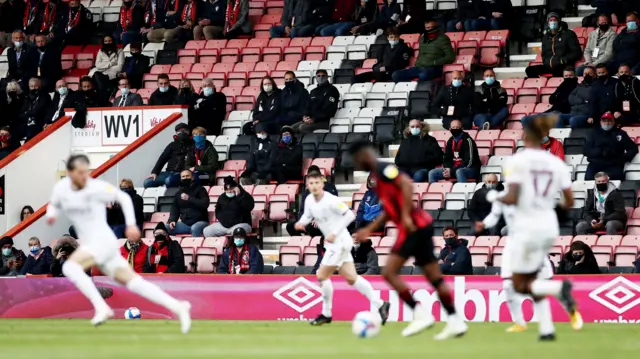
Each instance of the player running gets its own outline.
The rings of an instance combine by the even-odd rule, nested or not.
[[[317,277],[321,285],[323,305],[322,313],[309,323],[316,326],[331,323],[332,319],[332,306],[333,288],[330,277],[337,269],[349,285],[353,286],[371,302],[379,311],[383,325],[387,321],[390,304],[376,297],[372,286],[367,280],[357,274],[353,261],[351,251],[353,244],[352,238],[347,229],[348,225],[355,220],[355,216],[349,207],[337,197],[323,190],[324,184],[322,174],[318,172],[309,172],[306,181],[311,195],[306,197],[304,205],[304,212],[301,218],[295,225],[296,230],[303,231],[308,224],[315,220],[320,230],[323,234],[326,251],[317,272]]]
[[[437,291],[442,306],[448,313],[447,325],[442,332],[435,336],[436,341],[464,335],[468,328],[463,318],[456,313],[453,301],[448,287],[445,283],[434,253],[432,219],[430,215],[421,209],[415,208],[412,199],[412,184],[407,176],[399,172],[398,168],[393,165],[379,162],[369,142],[357,142],[350,147],[350,151],[357,168],[372,172],[376,180],[376,191],[385,210],[368,226],[360,230],[356,235],[357,241],[363,241],[370,237],[372,231],[382,226],[389,220],[393,221],[398,228],[399,232],[383,273],[385,279],[397,292],[400,298],[415,311],[412,323],[401,332],[404,337],[416,334],[434,325],[435,321],[434,317],[414,299],[409,288],[399,275],[401,269],[408,258],[414,257],[416,264],[422,268],[427,279]]]
[[[561,300],[569,314],[572,327],[579,331],[583,323],[571,291],[572,285],[568,280],[556,281],[538,277],[539,272],[548,260],[548,254],[559,232],[555,195],[562,191],[565,201],[559,205],[564,212],[573,205],[573,197],[571,189],[571,181],[564,162],[541,148],[541,141],[544,134],[557,123],[554,115],[538,117],[524,128],[525,149],[512,156],[504,167],[504,178],[507,190],[502,192],[492,191],[487,192],[487,200],[492,203],[498,201],[515,207],[509,228],[511,245],[508,261],[508,268],[513,274],[512,278],[514,289],[519,293],[533,296],[535,310],[539,317],[540,340],[555,340],[555,332],[548,295],[556,296]]]
[[[52,198],[47,208],[46,219],[48,224],[53,224],[61,211],[68,217],[78,234],[80,245],[63,265],[62,272],[91,302],[95,310],[95,315],[91,321],[93,325],[100,325],[115,314],[104,300],[85,271],[95,265],[107,276],[124,285],[131,291],[155,303],[163,306],[177,315],[181,324],[181,331],[186,334],[191,328],[190,310],[191,306],[189,302],[177,300],[167,294],[154,284],[150,283],[134,272],[127,262],[120,254],[118,241],[106,220],[106,209],[108,204],[117,202],[121,205],[127,227],[125,233],[128,240],[139,241],[142,234],[137,226],[133,205],[129,196],[106,182],[89,177],[89,161],[86,155],[72,155],[67,162],[67,177],[61,180],[54,186]]]

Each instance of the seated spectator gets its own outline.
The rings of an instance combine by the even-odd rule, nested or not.
[[[42,247],[40,241],[37,237],[33,237],[28,240],[29,250],[29,255],[20,271],[20,275],[45,275],[51,273],[51,266],[53,259],[51,248],[48,246]]]
[[[198,180],[204,176],[209,178],[199,184],[211,184],[215,182],[216,176],[216,171],[219,169],[218,154],[212,143],[206,139],[207,133],[205,129],[201,127],[197,127],[192,130],[192,134],[194,146],[189,151],[187,154],[185,165],[194,175]]]
[[[123,212],[119,203],[115,202],[107,206],[107,221],[112,230],[117,238],[126,238],[125,233],[126,226]],[[130,196],[133,203],[136,219],[136,223],[141,231],[144,220],[144,211],[143,206],[144,206],[142,197],[138,195],[134,187],[131,179],[125,179],[120,180],[120,190],[126,193]]]
[[[590,103],[592,93],[596,79],[595,74],[595,68],[588,67],[583,71],[584,75],[584,78],[582,82],[576,86],[569,96],[569,105],[571,106],[571,110],[569,114],[560,114],[557,127],[564,127],[568,124],[572,128],[584,128],[589,126],[589,120],[591,112]]]
[[[549,104],[553,105],[544,113],[548,113],[552,112],[560,115],[559,122],[565,123],[570,122],[571,114],[570,116],[571,106],[569,102],[569,97],[578,84],[578,79],[573,68],[574,67],[566,67],[563,72],[563,81],[549,98]],[[521,122],[524,126],[539,115],[529,115],[521,118]],[[564,125],[559,125],[559,127],[564,127]],[[562,115],[568,115],[563,118]]]
[[[378,51],[377,56],[377,62],[373,67],[371,72],[367,72],[356,75],[354,81],[356,83],[361,83],[373,81],[380,82],[388,82],[392,81],[392,76],[395,71],[404,69],[409,64],[413,51],[400,37],[399,31],[394,26],[387,30],[388,45],[385,46],[384,51]]]
[[[383,34],[388,28],[397,26],[400,22],[400,18],[403,10],[397,0],[385,0],[373,23],[364,24],[360,26],[360,33],[374,33],[379,36]]]
[[[123,0],[120,10],[120,14],[113,37],[116,42],[125,46],[135,41],[141,41],[140,33],[145,24],[144,14],[145,10],[141,3],[130,0]]]
[[[186,273],[186,268],[184,258],[184,253],[179,243],[171,238],[164,223],[158,223],[154,231],[154,243],[148,247],[146,255],[146,261],[143,270],[144,273]]]
[[[209,78],[205,78],[201,83],[201,93],[195,99],[195,103],[189,112],[189,125],[191,128],[200,127],[204,127],[209,135],[218,136],[221,134],[221,129],[222,123],[225,119],[227,111],[226,108],[226,97],[224,93],[216,91],[213,80]]]
[[[419,120],[414,119],[409,122],[409,126],[403,131],[404,138],[400,144],[398,151],[395,158],[395,165],[401,170],[413,178],[414,182],[427,182],[429,171],[442,164],[443,157],[443,153],[437,140],[433,137],[429,135],[429,125]]]
[[[62,267],[63,263],[67,260],[79,245],[76,239],[69,235],[65,235],[55,243],[52,252],[52,257],[53,257],[50,269],[50,271],[53,277],[64,277],[62,271]]]
[[[504,191],[504,185],[498,181],[497,175],[493,174],[487,174],[484,179],[484,183],[481,188],[475,191],[469,202],[469,205],[467,209],[467,213],[470,220],[476,222],[476,223],[481,222],[491,213],[492,208],[492,204],[486,200],[487,193],[491,190]],[[480,233],[476,233],[476,235],[487,235],[494,236],[507,235],[505,230],[505,234],[501,234],[505,226],[505,222],[502,218],[497,225],[493,227],[485,229]]]
[[[233,242],[230,241],[229,245],[224,251],[221,257],[217,274],[262,274],[264,269],[264,264],[263,257],[258,247],[254,244],[250,244],[246,239],[247,233],[244,229],[239,227],[233,230]]]
[[[167,145],[154,166],[151,174],[144,182],[144,188],[160,187],[164,185],[167,187],[177,187],[179,184],[180,173],[185,167],[186,158],[192,145],[192,141],[190,137],[188,124],[180,123],[175,126],[175,132],[174,141]],[[166,163],[166,171],[161,171]]]
[[[80,89],[77,93],[76,104],[76,116],[74,116],[74,121],[78,114],[78,111],[83,110],[86,114],[86,109],[91,108],[100,107],[111,106],[111,104],[101,96],[98,93],[94,87],[93,82],[91,78],[87,76],[83,76],[80,80]]]
[[[631,68],[627,65],[621,65],[618,72],[618,80],[614,90],[615,95],[614,106],[612,109],[616,123],[620,126],[632,126],[640,124],[640,80],[637,78],[631,75]]]
[[[583,152],[589,162],[585,176],[585,180],[592,180],[597,172],[606,172],[611,180],[624,180],[624,165],[632,160],[638,152],[638,148],[634,142],[625,131],[615,126],[615,120],[613,115],[609,111],[603,115],[600,122],[600,126],[593,129],[584,146]]]
[[[435,20],[429,20],[424,24],[425,34],[421,36],[419,43],[418,56],[414,66],[407,69],[396,70],[392,75],[393,82],[406,82],[411,81],[417,77],[419,81],[430,81],[443,75],[442,70],[443,66],[454,62],[455,56],[449,37],[440,31]],[[399,27],[400,33],[404,32]]]
[[[29,93],[24,103],[22,111],[21,121],[22,131],[16,131],[19,137],[15,140],[18,140],[24,137],[27,141],[33,138],[43,130],[48,119],[47,118],[48,113],[51,106],[51,98],[48,93],[42,91],[42,84],[40,78],[32,78],[29,82]]]
[[[25,43],[25,33],[21,30],[14,30],[11,36],[13,46],[8,48],[7,52],[8,70],[6,74],[6,81],[15,81],[19,83],[23,90],[27,91],[29,80],[37,76],[38,66],[39,60],[37,52],[31,45]]]
[[[573,67],[576,61],[580,60],[582,56],[582,50],[577,38],[576,33],[567,28],[566,23],[560,21],[560,16],[554,12],[550,12],[547,16],[547,20],[548,28],[542,39],[542,64],[529,66],[525,69],[527,78],[537,78],[544,74],[551,74],[554,76],[561,76],[564,70],[568,66]]]
[[[25,205],[21,211],[20,218],[20,220],[21,222],[33,215],[34,211],[32,207],[28,205]]]
[[[509,115],[509,109],[507,105],[508,95],[505,89],[501,87],[500,83],[496,81],[495,73],[491,68],[484,71],[484,81],[481,86],[481,92],[476,94],[476,109],[477,113],[474,117],[474,122],[477,127],[486,130],[493,128],[501,128],[503,123]]]
[[[591,92],[590,105],[590,110],[591,114],[589,119],[587,119],[587,124],[590,126],[598,127],[600,118],[602,117],[604,113],[609,112],[615,105],[615,91],[618,80],[610,76],[609,75],[607,67],[605,64],[600,64],[596,66],[597,80]]]
[[[204,187],[195,183],[192,171],[185,170],[180,173],[181,179],[181,187],[175,195],[174,201],[171,207],[170,216],[168,222],[169,234],[173,235],[180,234],[189,234],[194,237],[202,237],[204,228],[209,225],[208,218],[208,208],[210,201],[207,191]]]
[[[249,4],[249,0],[227,0],[227,4],[226,13],[227,15],[224,28],[224,36],[228,39],[233,39],[241,36],[252,35],[253,25],[249,17],[249,12],[250,8]]]
[[[224,38],[223,34],[224,30],[226,13],[226,0],[206,0],[203,5],[203,14],[197,25],[193,29],[193,36],[194,40],[207,40],[220,39]]]
[[[271,152],[270,162],[269,167],[271,171],[271,180],[281,184],[291,181],[302,180],[302,147],[293,136],[293,132],[292,128],[288,126],[284,126],[281,130],[280,140],[277,146]]]
[[[616,0],[590,0],[590,5],[595,8],[595,12],[589,15],[582,18],[582,27],[598,27],[600,16],[605,16],[610,19],[612,15],[620,13],[620,11],[627,11],[627,9],[623,9],[620,1]]]
[[[278,129],[284,126],[291,126],[298,122],[302,121],[305,110],[310,100],[310,96],[304,85],[299,81],[297,79],[293,71],[287,71],[284,76],[285,82],[285,87],[280,93],[280,112],[277,118],[277,126],[275,132],[267,132],[270,134],[276,134]]]
[[[55,88],[56,90],[54,94],[51,107],[47,116],[45,128],[59,119],[65,116],[65,108],[75,108],[77,96],[75,90],[69,89],[65,80],[61,79],[55,83]]]
[[[331,23],[322,24],[315,28],[315,34],[321,36],[341,36],[351,34],[351,31],[357,24],[355,20],[356,7],[358,2],[364,0],[346,0],[344,1],[336,1],[334,9],[332,13]]]
[[[146,21],[145,28],[141,32],[146,35],[148,42],[157,43],[166,41],[165,34],[177,27],[177,20],[180,15],[179,11],[181,10],[182,1],[178,0],[169,0],[165,1],[157,0],[150,0],[146,2],[146,10],[145,17]]]
[[[4,1],[0,6],[0,47],[5,48],[10,47],[12,40],[12,32],[17,29],[23,29],[24,27],[23,18],[25,10],[25,3],[20,1],[16,2],[10,2]]]
[[[301,197],[300,207],[295,221],[289,221],[286,226],[287,233],[291,236],[299,236],[305,234],[312,237],[323,236],[322,232],[318,229],[315,221],[313,221],[305,227],[305,231],[302,232],[295,229],[295,224],[302,216],[304,212],[304,205],[306,197],[311,193],[306,187]],[[328,182],[326,178],[323,178],[324,184],[323,190],[336,196],[338,196],[338,194],[336,186],[330,182]],[[311,165],[307,171],[307,175],[311,173],[322,173],[317,165]],[[324,252],[324,246],[318,248],[318,251]]]
[[[113,88],[111,82],[116,80],[118,74],[122,72],[125,58],[123,50],[118,48],[111,35],[103,36],[102,47],[97,54],[94,68],[92,68],[88,75],[93,78],[96,83],[96,87],[98,92],[102,98],[108,98],[112,88]]]
[[[371,27],[375,21],[378,11],[378,7],[377,2],[366,0],[360,0],[356,8],[355,17],[355,26],[350,29],[350,34],[357,35],[369,35],[371,32]]]
[[[42,35],[35,36],[36,51],[38,58],[37,76],[41,79],[43,86],[43,91],[48,93],[53,91],[55,86],[56,81],[62,78],[63,74],[61,59],[61,51],[53,44],[48,44],[48,40],[46,36]]]
[[[473,273],[472,258],[469,249],[467,248],[468,240],[458,238],[457,230],[453,227],[446,227],[443,231],[443,235],[445,242],[445,246],[440,253],[438,260],[441,272],[446,275],[472,275]]]
[[[190,109],[194,107],[198,99],[198,95],[195,91],[194,87],[189,79],[181,79],[177,97],[176,104],[183,105],[188,105]]]
[[[578,76],[583,76],[584,69],[589,66],[594,67],[600,64],[606,64],[614,57],[613,48],[613,44],[617,35],[616,30],[610,26],[610,18],[607,14],[602,14],[598,16],[597,25],[598,29],[589,33],[587,43],[584,52],[585,63],[576,70]]]
[[[122,68],[122,72],[118,75],[120,78],[125,77],[128,79],[131,88],[139,89],[143,87],[143,75],[149,72],[150,62],[150,58],[142,53],[142,44],[139,42],[132,42],[130,45],[131,56],[125,58]]]
[[[270,38],[287,37],[293,38],[298,37],[309,37],[313,35],[316,28],[316,20],[314,14],[315,7],[311,1],[286,0],[281,18],[281,25],[275,25],[270,28]]]
[[[627,218],[625,207],[625,201],[621,193],[614,184],[610,182],[608,174],[604,172],[598,172],[595,176],[595,187],[587,191],[587,199],[582,214],[583,221],[579,222],[576,226],[576,234],[583,235],[594,233],[598,231],[606,231],[606,235],[615,235],[624,230]]]
[[[0,97],[0,112],[3,116],[0,116],[0,127],[9,126],[13,131],[20,130],[20,119],[24,105],[26,95],[17,81],[8,82],[3,94]]]
[[[613,73],[617,71],[620,65],[625,64],[630,66],[634,75],[640,74],[640,31],[638,31],[638,25],[640,21],[638,14],[633,12],[626,15],[626,27],[621,30],[617,35],[613,43],[613,57],[608,66],[609,72]]]
[[[62,12],[60,22],[66,25],[58,27],[61,35],[60,39],[64,38],[65,45],[86,45],[94,33],[93,14],[83,5],[82,5],[80,0],[70,0],[68,6],[69,10]]]
[[[0,239],[0,276],[15,276],[19,275],[26,260],[25,254],[20,250],[14,247],[14,243],[12,237],[6,236]]]
[[[355,242],[351,251],[354,260],[354,264],[358,275],[380,275],[380,268],[378,262],[378,257],[372,245],[372,240],[368,240],[364,242]]]
[[[251,224],[252,222],[251,212],[255,205],[253,197],[247,192],[230,176],[224,179],[224,183],[225,195],[219,197],[215,207],[215,214],[218,221],[208,226],[204,230],[204,237],[218,237],[233,234],[236,229],[240,228],[245,230],[245,232],[251,232],[252,228]]]
[[[558,157],[564,161],[565,157],[564,147],[562,142],[557,139],[548,135],[550,133],[546,133],[542,140],[542,149],[546,150],[550,153]]]
[[[258,124],[262,124],[266,129],[268,133],[277,133],[277,117],[281,111],[280,106],[280,102],[281,98],[280,93],[281,91],[278,87],[273,79],[269,76],[265,76],[262,81],[261,91],[256,100],[253,112],[253,121],[247,122],[243,127],[243,131],[244,135],[255,135],[255,126]]]
[[[401,34],[423,33],[425,23],[428,19],[426,8],[426,2],[423,0],[404,0],[402,7],[402,11],[397,26]]]
[[[446,142],[443,164],[443,168],[438,168],[434,169],[429,172],[429,182],[432,183],[445,179],[450,179],[455,178],[459,182],[463,183],[471,179],[475,179],[479,178],[479,172],[481,165],[477,147],[475,142],[468,133],[462,131],[462,123],[458,120],[452,120],[450,130],[452,137]]]
[[[588,245],[581,241],[578,240],[571,243],[570,249],[562,258],[558,266],[557,274],[568,274],[572,275],[583,274],[599,274],[601,273],[596,259],[591,248]]]
[[[468,31],[487,30],[487,26],[478,27],[481,25],[487,25],[487,19],[482,12],[482,0],[457,0],[457,9],[453,20],[450,20],[447,24],[447,32]]]
[[[158,84],[158,88],[151,95],[149,99],[149,106],[156,106],[163,105],[163,106],[176,104],[177,100],[177,95],[178,91],[177,88],[170,84],[169,78],[167,74],[159,74],[157,82]]]
[[[370,174],[367,179],[367,189],[358,207],[355,222],[355,226],[357,229],[366,227],[378,217],[383,211],[382,205],[375,191],[376,179]],[[376,229],[375,233],[379,230],[384,230],[384,227]],[[325,183],[325,188],[327,187]]]
[[[477,22],[476,26],[478,30],[493,30],[508,29],[511,21],[508,19],[513,13],[513,6],[511,0],[492,0],[490,1],[483,1],[481,7],[481,16],[476,20]]]
[[[255,128],[257,138],[253,153],[247,163],[246,170],[241,175],[241,182],[243,185],[247,185],[256,184],[254,185],[268,184],[271,174],[270,159],[271,153],[274,149],[275,145],[271,140],[263,124],[257,124]]]
[[[167,43],[170,43],[178,41],[185,42],[192,39],[194,28],[203,17],[205,13],[205,2],[198,0],[185,0],[180,11],[175,18],[177,26],[175,28],[168,30],[164,33],[164,38]]]
[[[452,74],[452,81],[451,85],[442,87],[437,94],[433,102],[433,109],[443,118],[442,122],[444,129],[449,129],[451,121],[458,120],[463,124],[463,128],[468,130],[472,128],[474,112],[474,102],[475,98],[474,89],[470,86],[464,84],[464,78],[462,72],[455,70]]]
[[[0,161],[6,157],[18,148],[20,147],[20,143],[18,140],[14,140],[11,135],[11,130],[8,126],[0,127]]]
[[[127,239],[124,245],[120,247],[120,251],[123,258],[127,260],[131,268],[133,268],[136,273],[144,273],[144,267],[147,261],[147,254],[150,247],[141,240],[134,241]]]
[[[121,78],[118,82],[121,95],[116,97],[113,102],[113,107],[124,107],[139,106],[143,106],[143,102],[141,96],[136,93],[132,93],[130,90],[129,82],[127,78]]]
[[[317,87],[310,92],[310,97],[302,121],[296,123],[292,126],[295,133],[305,134],[310,133],[320,129],[328,130],[330,125],[330,120],[337,112],[340,96],[338,89],[329,82],[328,74],[326,70],[320,69],[316,71],[316,79]]]

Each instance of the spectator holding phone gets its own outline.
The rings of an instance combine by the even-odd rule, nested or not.
[[[25,254],[20,250],[14,247],[13,237],[5,236],[0,241],[0,276],[18,276],[26,260]]]

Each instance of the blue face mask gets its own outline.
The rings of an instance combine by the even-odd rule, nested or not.
[[[58,89],[58,93],[62,96],[64,96],[68,93],[68,89],[65,87],[61,87]]]
[[[121,91],[121,94],[126,96],[129,92],[129,88],[123,88],[119,91]]]
[[[236,193],[234,192],[225,192],[225,195],[230,198],[231,198],[235,197]]]
[[[632,31],[637,30],[638,27],[637,22],[633,21],[629,21],[628,23],[627,21],[627,29]]]
[[[452,79],[452,83],[453,87],[458,87],[462,86],[463,81],[458,79],[454,79],[453,81]]]
[[[495,78],[493,77],[486,77],[485,79],[485,83],[490,86],[494,84],[495,82]]]
[[[361,243],[357,243],[355,244],[354,245],[354,249],[358,250],[357,249],[361,246]]]
[[[288,144],[292,141],[292,137],[290,135],[288,136],[282,136],[281,142],[282,141],[284,143]]]
[[[608,125],[602,124],[601,127],[604,131],[609,131],[613,129],[614,125],[612,124]]]
[[[196,148],[200,148],[198,149],[204,148],[206,139],[205,136],[201,135],[194,135],[193,138]]]
[[[30,247],[30,253],[34,255],[38,253],[40,251],[40,247],[38,246],[34,246]]]
[[[389,40],[389,43],[391,46],[392,47],[398,44],[399,42],[399,40]]]
[[[168,91],[170,89],[167,87],[159,87],[160,92],[164,93]]]
[[[213,88],[208,87],[204,87],[206,88],[203,88],[203,92],[204,96],[208,97],[209,95],[210,97],[213,93]]]
[[[421,130],[420,128],[410,128],[410,133],[414,136],[416,136],[420,134]]]
[[[234,238],[234,243],[236,247],[239,247],[244,246],[245,242],[245,239],[243,238]]]
[[[553,30],[557,30],[558,28],[558,22],[554,21],[553,22],[549,22],[549,29]]]
[[[12,253],[12,248],[3,248],[2,251],[3,256],[7,257],[11,255]]]
[[[544,144],[548,142],[549,142],[549,138],[548,136],[544,136],[541,140],[541,143]]]

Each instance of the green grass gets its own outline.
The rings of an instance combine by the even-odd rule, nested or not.
[[[589,324],[579,333],[572,332],[567,324],[557,324],[558,341],[551,343],[537,342],[537,325],[532,324],[527,332],[518,334],[505,334],[506,323],[471,323],[469,332],[465,337],[445,342],[436,342],[431,338],[444,326],[440,322],[433,329],[410,338],[401,337],[400,332],[406,323],[389,323],[375,339],[358,339],[351,334],[350,323],[335,323],[321,327],[313,327],[303,322],[237,322],[195,321],[190,335],[180,335],[177,322],[154,320],[127,321],[113,320],[98,328],[90,327],[88,320],[17,320],[1,319],[0,324],[0,357],[10,359],[34,358],[127,359],[245,358],[348,359],[396,359],[405,354],[410,359],[432,358],[471,359],[557,359],[566,358],[589,359],[611,359],[635,357],[640,349],[639,330],[637,326],[620,324]]]

